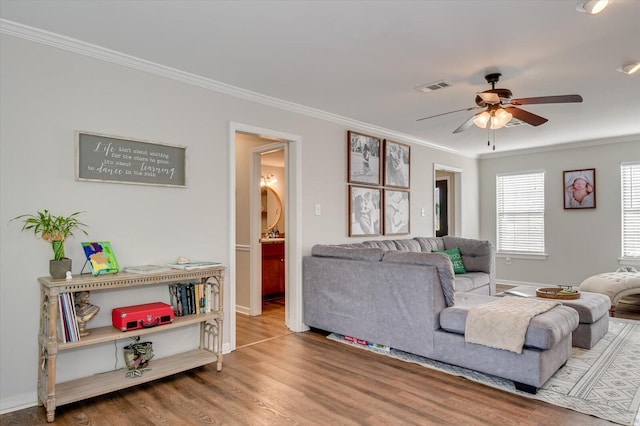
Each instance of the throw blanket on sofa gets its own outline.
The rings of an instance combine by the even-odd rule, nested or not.
[[[522,351],[529,322],[534,316],[546,312],[561,303],[556,301],[549,301],[527,298],[505,296],[494,301],[473,307],[468,312],[465,328],[465,342],[474,343],[514,352],[520,354]]]

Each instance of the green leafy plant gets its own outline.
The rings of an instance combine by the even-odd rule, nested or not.
[[[134,342],[129,345],[124,347],[125,355],[125,363],[129,370],[126,374],[126,377],[130,377],[132,378],[142,376],[143,373],[152,370],[146,366],[154,355],[153,347],[151,342],[140,342],[140,336],[135,336],[130,339]]]
[[[51,243],[54,253],[54,260],[60,260],[65,258],[64,246],[64,242],[69,236],[73,236],[73,231],[80,231],[88,235],[85,229],[86,225],[78,220],[77,216],[84,212],[75,212],[66,217],[53,215],[47,210],[38,211],[36,215],[27,214],[18,216],[11,220],[22,220],[24,224],[21,231],[33,231],[34,235],[46,241]]]

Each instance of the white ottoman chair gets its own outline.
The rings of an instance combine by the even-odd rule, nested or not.
[[[640,294],[640,272],[612,272],[610,273],[604,273],[592,276],[584,280],[579,287],[580,291],[583,291],[603,294],[609,297],[611,301],[610,316],[614,316],[617,303],[624,297],[631,295]]]

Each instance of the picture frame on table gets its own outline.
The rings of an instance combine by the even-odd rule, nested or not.
[[[347,131],[348,163],[348,183],[356,183],[377,186],[381,186],[381,157],[382,139],[375,137],[352,131]]]
[[[594,167],[589,169],[583,169],[563,171],[563,191],[564,209],[587,209],[596,208],[596,171]]]
[[[410,146],[406,144],[385,140],[384,143],[384,187],[394,187],[408,189],[410,188]]]
[[[401,190],[389,189],[384,189],[384,235],[404,235],[410,233],[410,192]]]
[[[376,236],[381,235],[382,211],[381,199],[382,189],[362,186],[349,185],[349,214],[348,212],[349,234],[350,237],[361,236]]]

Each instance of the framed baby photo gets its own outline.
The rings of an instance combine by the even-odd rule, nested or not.
[[[349,216],[348,220],[349,226],[349,236],[375,236],[380,235],[381,229],[381,189],[361,186],[349,185]]]
[[[384,235],[401,235],[410,233],[410,214],[409,191],[403,191],[384,189]]]
[[[384,187],[393,187],[409,189],[410,185],[410,146],[405,144],[384,140]]]
[[[571,170],[563,172],[563,187],[564,209],[585,209],[596,208],[596,174],[595,167],[591,169]]]
[[[381,185],[381,175],[380,171],[381,167],[381,155],[382,139],[348,130],[347,136],[348,148],[348,182],[379,186]]]

